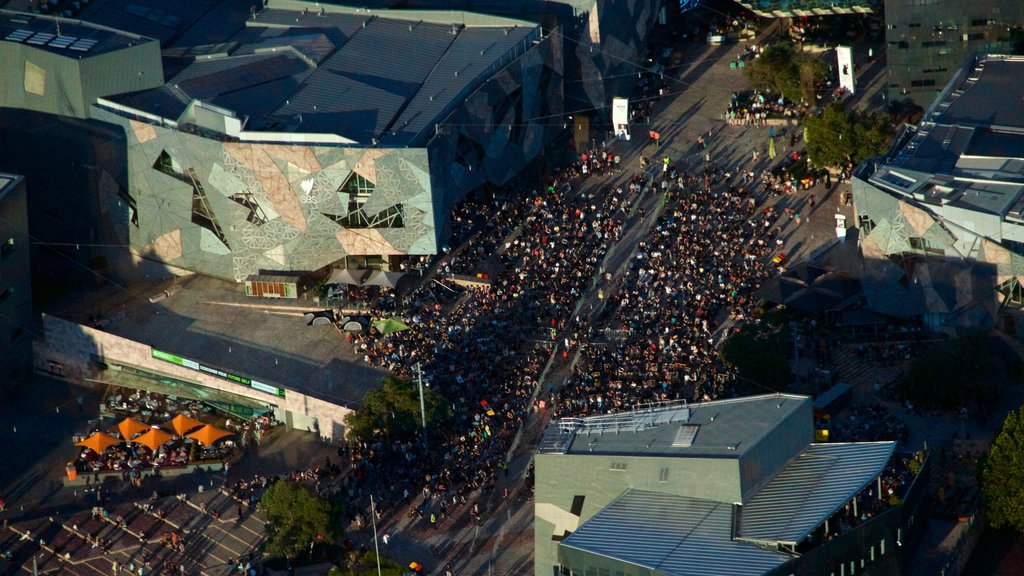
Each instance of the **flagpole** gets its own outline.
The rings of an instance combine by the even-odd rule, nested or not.
[[[379,554],[379,549],[375,519],[375,508],[372,494],[370,495],[371,509],[371,520],[373,528],[373,532],[375,549],[375,554],[377,566],[378,576],[382,576]]]

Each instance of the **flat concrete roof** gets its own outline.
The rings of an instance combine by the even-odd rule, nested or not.
[[[178,281],[133,285],[124,289],[111,285],[85,294],[72,296],[46,310],[48,314],[94,327],[109,333],[143,343],[163,351],[227,371],[293,390],[340,405],[354,407],[360,404],[366,391],[377,387],[388,371],[365,364],[334,326],[307,326],[302,314],[321,309],[314,300],[265,299],[244,296],[244,284],[196,275]],[[154,303],[148,299],[168,289],[173,294]]]
[[[690,457],[737,457],[743,454],[800,408],[811,403],[810,397],[790,394],[771,394],[733,399],[719,400],[695,404],[670,406],[582,418],[564,452],[568,454],[582,454]],[[562,423],[576,419],[562,419]]]

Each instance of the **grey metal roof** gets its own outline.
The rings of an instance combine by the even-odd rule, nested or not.
[[[170,40],[201,18],[220,21],[222,30],[225,23],[224,19],[210,14],[211,6],[215,11],[218,4],[223,5],[232,3],[213,0],[191,0],[187,2],[166,2],[162,0],[104,0],[100,2],[83,3],[80,18],[105,26],[154,38],[163,42]]]
[[[895,449],[895,442],[872,442],[865,443],[812,444],[766,485],[742,508],[740,532],[743,538],[765,542],[798,543],[880,474]]]
[[[788,561],[791,556],[749,543],[732,540],[733,505],[641,490],[629,490],[591,518],[558,545],[616,559],[673,576],[692,576],[697,575],[736,576],[761,575]]]
[[[167,119],[176,120],[184,113],[189,103],[176,91],[166,85],[149,90],[110,96],[106,97],[106,99],[132,108],[149,112]]]
[[[598,426],[601,421],[609,419],[608,415],[582,418],[570,445],[564,452],[571,454],[615,454],[705,457],[739,457],[788,417],[801,408],[810,411],[811,399],[806,396],[786,394],[769,394],[679,406],[669,406],[619,413],[621,417],[643,421],[643,425],[630,427],[617,425],[616,429]],[[675,442],[680,426],[699,426],[691,445],[682,447]],[[671,413],[689,410],[688,418],[673,418]],[[653,413],[656,417],[648,426]],[[559,421],[552,426],[562,426]]]
[[[0,41],[21,44],[70,58],[80,59],[116,51],[121,49],[155,40],[98,26],[77,20],[3,11],[0,9]]]
[[[382,139],[385,144],[394,139],[405,142],[413,139],[425,129],[431,128],[434,120],[463,94],[464,90],[479,76],[496,64],[495,57],[500,58],[519,43],[527,42],[530,37],[539,33],[536,28],[521,27],[509,28],[493,28],[467,28],[456,37],[445,57],[440,60],[423,81],[417,97],[411,100],[400,116],[393,124],[391,134]]]
[[[1024,110],[1018,99],[1006,97],[1011,94],[1019,94],[1024,91],[1024,57],[1018,56],[988,56],[980,59],[975,67],[969,68],[950,92],[945,95],[925,121],[947,124],[995,126],[1024,128]]]
[[[374,16],[357,12],[325,13],[309,10],[266,9],[225,41],[215,45],[202,44],[165,51],[165,59],[195,59],[166,83],[175,95],[212,103],[247,118],[248,130],[335,134],[366,144],[375,139],[394,147],[410,145],[495,71],[526,49],[530,38],[540,34],[537,25],[493,17],[494,24],[464,25],[425,20],[437,15],[422,13],[424,20],[415,20],[416,11],[403,11],[400,18]],[[171,108],[164,92],[124,100],[144,112],[162,115]]]

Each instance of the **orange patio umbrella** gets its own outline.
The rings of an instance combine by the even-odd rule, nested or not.
[[[183,414],[179,414],[170,421],[164,424],[164,426],[170,425],[177,434],[183,436],[191,430],[204,425],[204,422],[199,421]]]
[[[205,425],[204,427],[191,434],[188,436],[207,446],[211,446],[216,441],[232,434],[231,432],[221,429],[211,425]]]
[[[129,440],[136,435],[149,429],[149,426],[131,418],[132,417],[127,417],[118,424],[117,427],[124,440]]]
[[[78,446],[84,446],[98,453],[101,453],[112,446],[120,443],[121,441],[108,434],[101,432],[97,432],[88,438],[76,444]]]
[[[152,427],[154,428],[149,428],[149,431],[132,440],[132,442],[140,443],[154,451],[161,445],[169,440],[174,439],[172,435],[158,428]]]

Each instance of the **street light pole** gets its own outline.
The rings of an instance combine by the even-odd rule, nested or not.
[[[419,361],[416,366],[418,382],[419,394],[421,413],[421,420],[422,428],[424,453],[428,450],[426,423],[425,404],[421,366]]]
[[[375,509],[373,495],[370,495],[371,511],[371,520],[373,528],[373,532],[375,549],[375,554],[378,572],[378,576],[382,576],[381,569],[379,550],[375,517]]]

